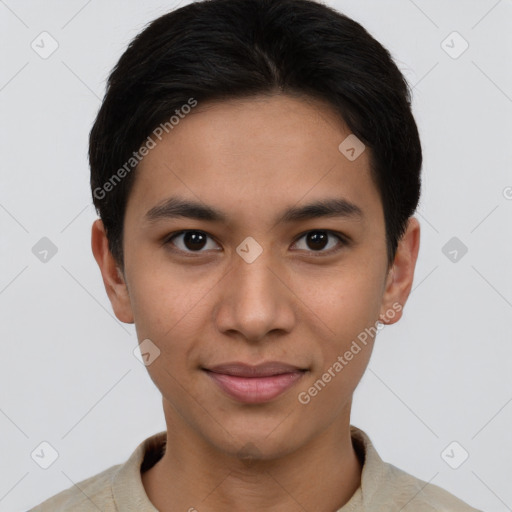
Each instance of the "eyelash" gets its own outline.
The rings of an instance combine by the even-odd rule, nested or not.
[[[319,232],[331,235],[338,239],[339,243],[338,247],[328,250],[320,250],[318,251],[310,250],[306,251],[310,253],[315,257],[320,257],[337,253],[345,247],[349,245],[350,241],[345,235],[331,230],[323,229],[313,229],[300,234],[294,242],[295,245],[300,240],[310,233]],[[171,246],[174,238],[186,233],[200,233],[214,240],[209,234],[201,230],[183,230],[176,232],[174,232],[166,236],[162,243],[165,246]],[[186,251],[176,248],[171,248],[172,251],[189,256],[199,254],[206,251],[198,250],[200,251]]]

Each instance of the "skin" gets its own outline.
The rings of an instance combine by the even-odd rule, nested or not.
[[[370,175],[370,149],[366,149],[355,161],[349,161],[337,148],[351,132],[328,106],[316,100],[278,95],[197,105],[140,163],[127,206],[124,227],[124,271],[110,254],[101,220],[95,221],[92,230],[92,248],[115,314],[120,321],[135,324],[139,341],[149,338],[162,352],[146,369],[162,394],[167,430],[167,449],[163,458],[141,476],[149,500],[162,512],[195,508],[201,512],[232,510],[294,512],[308,510],[331,512],[346,504],[360,484],[362,466],[352,445],[349,428],[352,396],[370,360],[373,339],[307,404],[299,403],[298,394],[309,389],[350,347],[359,334],[379,320],[388,325],[398,321],[412,285],[419,247],[420,227],[416,218],[411,217],[391,267],[387,261],[384,217],[379,193]],[[271,359],[308,369],[299,382],[272,401],[261,404],[244,404],[226,396],[201,368],[238,360],[254,365]],[[328,198],[344,198],[362,208],[363,218],[326,217],[276,224],[275,217],[289,207]],[[148,222],[146,212],[169,197],[177,195],[218,208],[228,216],[227,224],[179,217]],[[264,250],[251,264],[242,259],[235,249],[250,235]],[[181,230],[200,230],[208,235],[204,247],[187,244],[182,235],[164,245],[167,236]],[[308,230],[328,230],[350,237],[347,245],[331,234],[322,249],[307,241]]]

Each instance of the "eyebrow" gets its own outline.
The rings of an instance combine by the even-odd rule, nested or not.
[[[331,198],[313,202],[302,206],[293,206],[287,209],[275,218],[275,223],[288,223],[326,217],[335,217],[361,220],[364,216],[362,209],[348,200],[340,198]],[[215,208],[196,201],[176,197],[172,197],[153,207],[146,213],[145,218],[150,222],[155,222],[162,219],[185,218],[215,222],[226,222],[228,218],[226,214]]]

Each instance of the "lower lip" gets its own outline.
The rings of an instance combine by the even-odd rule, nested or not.
[[[300,380],[305,372],[295,372],[265,377],[241,377],[206,371],[210,377],[226,394],[235,399],[245,403],[260,403],[269,401],[277,397],[295,384],[299,380]]]

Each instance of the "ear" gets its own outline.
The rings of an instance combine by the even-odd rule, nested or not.
[[[105,288],[115,314],[118,319],[125,323],[134,323],[130,299],[127,286],[122,272],[120,268],[109,249],[108,242],[105,229],[102,221],[99,219],[92,224],[91,243],[92,251],[95,259],[100,269]]]
[[[387,275],[379,319],[384,324],[392,324],[396,322],[401,318],[403,309],[411,290],[414,276],[414,272],[419,251],[420,237],[420,228],[419,221],[414,217],[410,217],[408,223],[406,231],[399,242],[393,264]]]

